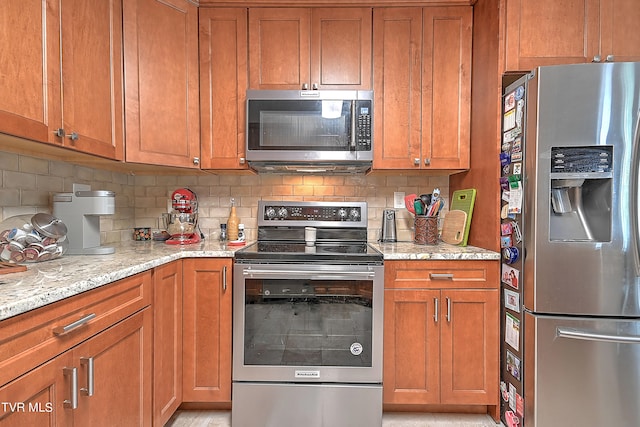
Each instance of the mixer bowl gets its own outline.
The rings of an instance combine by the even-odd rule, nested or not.
[[[174,213],[169,213],[163,214],[163,220],[166,231],[173,237],[195,234],[196,230],[198,215],[197,213],[182,213],[176,212]]]

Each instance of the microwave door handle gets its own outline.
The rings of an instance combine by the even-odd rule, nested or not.
[[[351,104],[351,138],[350,145],[351,151],[355,151],[356,147],[356,101],[352,99]]]

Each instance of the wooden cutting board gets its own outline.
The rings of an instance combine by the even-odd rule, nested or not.
[[[467,217],[466,211],[458,210],[451,210],[445,215],[441,237],[442,241],[449,244],[458,245],[464,240]]]

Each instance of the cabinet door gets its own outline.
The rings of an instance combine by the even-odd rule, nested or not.
[[[123,3],[126,141],[126,161],[159,165],[198,168],[200,154],[198,63],[198,13],[196,5],[188,0],[128,0]]]
[[[422,11],[418,8],[376,8],[373,13],[373,30],[374,96],[374,133],[375,137],[373,169],[405,169],[420,168],[421,126],[421,111]]]
[[[423,9],[422,108],[422,120],[421,167],[427,169],[469,169],[470,159],[471,51],[472,43],[472,7],[428,7]]]
[[[184,329],[183,344],[184,348],[183,363],[183,400],[187,402],[231,402],[232,292],[232,259],[203,259],[193,258],[183,260],[184,294]]]
[[[608,55],[612,55],[614,61],[640,61],[640,31],[634,30],[640,21],[640,5],[637,0],[601,0],[601,55],[603,62]]]
[[[254,8],[249,10],[249,85],[251,89],[301,89],[304,84],[309,84],[310,78],[310,24],[311,14],[309,9],[299,8]]]
[[[124,152],[123,115],[122,46],[122,0],[111,0],[96,2],[88,2],[84,0],[60,0],[61,6],[63,117],[62,126],[65,132],[64,145],[80,151],[114,159],[122,160]]]
[[[310,87],[317,83],[320,89],[347,89],[369,90],[372,86],[371,78],[372,8],[319,8],[312,9],[311,36],[311,68]]]
[[[441,404],[477,404],[498,405],[499,357],[499,293],[495,290],[443,290],[441,300],[442,305],[441,324]]]
[[[73,361],[69,351],[38,367],[0,388],[0,426],[5,427],[42,426],[42,427],[67,426],[73,425],[73,418],[74,410],[65,406],[65,401],[71,401],[72,389],[71,373],[65,373],[65,369],[72,369]]]
[[[154,384],[153,389],[153,426],[163,426],[182,402],[182,349],[183,323],[182,316],[183,312],[182,305],[183,292],[182,267],[182,261],[178,260],[158,267],[153,270],[154,298],[153,310],[154,312],[153,373]]]
[[[60,105],[60,35],[59,0],[3,0],[0,10],[0,95],[0,131],[9,134],[42,142],[54,142],[61,144],[61,139],[56,139],[48,130],[58,128],[62,124]]]
[[[438,317],[440,290],[385,290],[384,337],[383,400],[385,404],[435,404],[440,402],[440,321]]]
[[[200,56],[201,152],[202,157],[201,168],[206,169],[248,169],[245,159],[246,95],[248,74],[247,65],[247,10],[238,8],[201,8],[199,18]]]
[[[600,2],[610,0],[541,0],[534,2],[523,0],[504,0],[506,4],[503,27],[505,32],[503,39],[505,55],[505,71],[528,71],[538,66],[559,64],[591,62],[595,55],[599,55],[600,19]],[[630,4],[634,2],[637,9],[637,2],[630,0]]]
[[[151,395],[152,383],[151,378],[152,316],[150,308],[146,308],[85,342],[73,350],[74,366],[78,367],[78,388],[79,398],[78,407],[74,412],[74,425],[79,426],[151,426]],[[89,387],[93,382],[93,390]]]

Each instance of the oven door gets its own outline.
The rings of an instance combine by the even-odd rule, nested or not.
[[[233,381],[260,381],[368,383],[382,383],[383,265],[236,264],[234,268]]]

